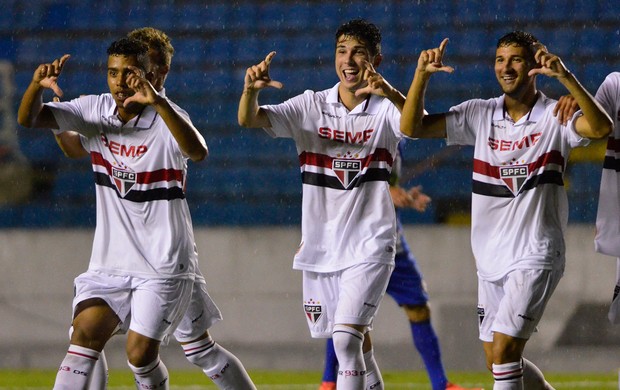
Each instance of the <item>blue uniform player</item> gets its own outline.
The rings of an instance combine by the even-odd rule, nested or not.
[[[414,344],[425,364],[433,390],[458,390],[463,388],[449,382],[443,366],[438,338],[431,324],[430,309],[428,302],[429,297],[421,273],[405,239],[399,216],[399,209],[412,208],[423,213],[432,199],[421,191],[421,187],[417,186],[407,190],[399,185],[402,161],[402,151],[403,141],[400,142],[399,151],[394,161],[390,182],[390,190],[397,212],[398,224],[395,266],[386,291],[406,313],[411,329]],[[336,389],[338,362],[334,351],[332,339],[327,339],[324,371],[321,385],[319,390],[329,390]]]

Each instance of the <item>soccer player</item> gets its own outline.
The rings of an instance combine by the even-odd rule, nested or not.
[[[603,254],[616,257],[616,281],[611,304],[608,315],[609,321],[613,324],[620,324],[620,72],[613,72],[607,76],[599,88],[595,96],[612,119],[614,123],[614,131],[609,135],[602,173],[596,224],[595,250]]]
[[[182,114],[168,99],[159,95],[146,77],[149,68],[148,45],[135,39],[123,38],[112,43],[108,49],[107,79],[110,93],[80,97],[69,102],[42,103],[43,90],[48,88],[61,97],[62,91],[56,82],[69,55],[38,66],[22,99],[18,112],[18,123],[25,127],[79,131],[85,137],[84,146],[90,153],[96,183],[97,207],[97,223],[89,269],[75,279],[74,318],[70,345],[56,378],[54,389],[86,389],[93,367],[106,343],[117,330],[129,324],[126,349],[129,364],[139,388],[169,389],[167,369],[159,357],[160,341],[177,326],[190,301],[193,283],[197,270],[197,258],[190,215],[183,190],[188,158],[198,162],[209,154],[205,141],[186,115]]]
[[[453,68],[443,64],[447,38],[436,48],[422,51],[401,117],[401,129],[421,138],[447,138],[448,144],[474,145],[471,243],[477,266],[479,283],[478,302],[479,328],[488,367],[492,372],[495,380],[494,389],[538,389],[551,388],[535,365],[523,358],[524,347],[540,320],[547,302],[563,273],[565,261],[565,248],[563,234],[568,219],[566,194],[563,185],[563,173],[571,148],[587,145],[590,140],[607,136],[613,126],[608,115],[555,54],[551,54],[532,34],[516,31],[499,38],[495,56],[495,75],[503,92],[502,96],[486,100],[478,99],[470,100],[453,107],[446,113],[424,115],[424,96],[431,74],[438,72],[452,72]],[[548,98],[535,87],[537,74],[556,78],[575,98],[581,108],[565,126],[554,117],[553,109],[556,101]]]
[[[459,390],[464,388],[449,382],[445,372],[441,357],[441,351],[438,339],[431,322],[431,311],[428,302],[429,296],[416,260],[411,252],[405,239],[399,215],[401,209],[412,208],[423,213],[432,199],[423,193],[420,186],[412,187],[407,190],[399,185],[402,165],[402,146],[404,141],[400,142],[390,177],[390,192],[397,214],[397,238],[395,262],[395,267],[388,284],[386,292],[402,307],[408,319],[415,347],[423,359],[433,390]],[[338,362],[334,350],[333,341],[330,337],[326,343],[325,362],[321,386],[318,390],[335,390],[338,366]]]
[[[219,310],[208,294],[205,280],[198,269],[194,283],[192,297],[188,308],[174,333],[175,338],[180,342],[189,361],[202,369],[205,373],[220,389],[254,389],[255,387],[239,359],[212,339],[208,331],[210,327],[222,318]],[[161,96],[165,96],[164,84],[169,72],[174,51],[170,38],[163,31],[150,27],[144,27],[130,32],[127,36],[141,41],[148,44],[152,78],[152,85]],[[83,146],[78,133],[68,131],[56,135],[60,146],[68,157],[77,158],[85,156],[89,154]],[[107,366],[103,350],[92,374],[90,390],[106,389],[107,377]]]
[[[373,354],[369,331],[388,283],[394,264],[396,237],[396,216],[389,192],[388,180],[398,144],[403,136],[399,129],[400,110],[404,102],[404,96],[394,88],[375,70],[382,60],[380,30],[373,24],[360,19],[347,22],[338,28],[335,38],[335,69],[339,82],[332,88],[317,92],[309,90],[280,104],[258,106],[258,92],[267,87],[281,88],[283,84],[270,78],[268,70],[276,52],[269,53],[263,61],[247,69],[238,114],[239,124],[245,127],[262,128],[273,137],[292,138],[296,143],[301,172],[303,193],[302,210],[302,239],[292,267],[303,271],[303,306],[312,338],[333,338],[335,350],[340,366],[337,382],[339,390],[383,389],[383,383]]]

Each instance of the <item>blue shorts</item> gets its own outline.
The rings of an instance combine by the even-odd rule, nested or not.
[[[405,242],[403,242],[403,251],[396,254],[395,259],[395,267],[391,276],[386,292],[389,295],[394,299],[399,306],[408,305],[425,305],[428,301],[429,297],[424,284],[421,272],[419,270],[415,258],[410,252]]]

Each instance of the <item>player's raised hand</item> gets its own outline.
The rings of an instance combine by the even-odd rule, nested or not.
[[[376,71],[371,63],[365,60],[364,65],[363,74],[362,78],[366,81],[367,85],[366,86],[355,91],[355,95],[358,96],[366,94],[374,94],[380,96],[387,96],[394,88]]]
[[[553,113],[561,124],[566,125],[569,119],[571,119],[575,112],[580,108],[576,101],[572,95],[564,95],[558,99],[558,101],[554,109]]]
[[[443,60],[445,53],[446,47],[450,39],[445,38],[437,48],[423,50],[420,54],[418,61],[418,70],[429,73],[442,72],[452,73],[454,70],[454,68],[443,64]]]
[[[424,212],[427,208],[432,199],[426,194],[422,192],[422,186],[418,185],[409,189],[407,192],[412,200],[411,207],[415,209],[416,211],[420,212]]]
[[[283,87],[283,83],[271,79],[269,75],[269,68],[272,60],[276,53],[275,51],[271,51],[259,64],[252,66],[247,69],[244,81],[244,90],[260,90],[269,87],[280,89]]]
[[[546,47],[540,43],[536,45],[535,61],[539,66],[532,69],[527,74],[531,76],[538,74],[542,74],[549,77],[558,78],[566,77],[570,73],[558,56],[548,52]]]
[[[128,107],[129,104],[136,103],[147,105],[153,104],[159,96],[150,82],[146,79],[144,70],[134,66],[129,66],[131,73],[128,74],[126,80],[127,86],[132,89],[135,93],[123,102],[124,107]]]
[[[63,93],[62,89],[58,86],[57,81],[59,76],[66,61],[71,57],[68,53],[59,58],[55,59],[52,63],[45,63],[38,66],[34,73],[32,81],[45,88],[52,89],[55,95],[62,97]]]

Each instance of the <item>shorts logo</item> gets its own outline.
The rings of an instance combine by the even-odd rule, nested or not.
[[[332,163],[332,169],[341,183],[345,188],[348,188],[352,181],[360,174],[362,165],[360,160],[335,159]]]
[[[323,313],[322,312],[322,307],[320,302],[315,302],[312,298],[308,301],[304,301],[304,310],[309,321],[316,324],[321,317]]]
[[[521,188],[525,182],[529,174],[529,170],[527,165],[519,165],[517,166],[512,166],[500,167],[500,177],[515,196],[518,194]]]
[[[137,176],[135,172],[127,171],[112,167],[112,172],[113,180],[121,196],[124,197],[131,189],[136,182],[136,176]]]
[[[485,316],[485,312],[484,307],[480,306],[479,305],[477,309],[477,313],[479,320],[479,324],[481,325],[483,321]]]

